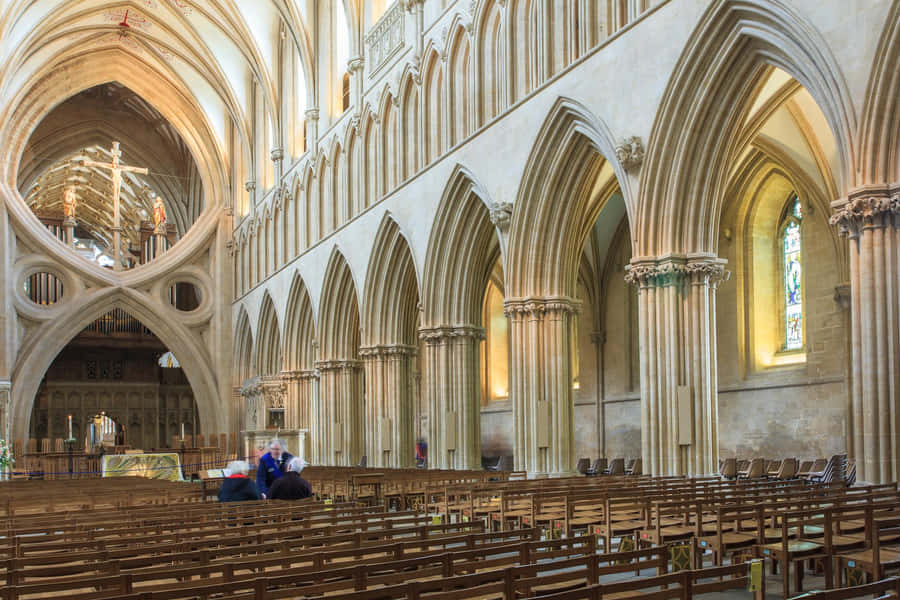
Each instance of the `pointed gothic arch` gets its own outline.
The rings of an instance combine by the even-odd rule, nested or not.
[[[487,207],[487,194],[467,168],[458,165],[454,170],[445,188],[432,229],[427,251],[423,284],[424,326],[457,325],[480,326],[483,294],[495,262],[500,254],[499,240]]]
[[[580,104],[570,99],[560,98],[551,110],[539,134],[528,161],[510,223],[507,283],[507,297],[556,296],[574,299],[579,264],[586,239],[605,203],[616,188],[620,188],[625,199],[626,213],[630,213],[630,198],[628,178],[616,157],[613,136],[607,127]]]
[[[399,89],[400,107],[400,129],[399,133],[400,159],[400,181],[404,181],[415,175],[420,170],[420,122],[419,87],[416,83],[411,70],[407,69],[404,75]]]
[[[885,27],[880,37],[870,80],[867,87],[860,124],[859,168],[864,182],[893,184],[900,181],[900,118],[900,71],[896,68],[900,60],[900,0],[895,0],[885,22]]]
[[[819,104],[834,137],[841,171],[839,179],[845,189],[852,184],[856,165],[852,142],[856,134],[856,120],[847,84],[827,44],[813,26],[785,3],[754,0],[738,0],[731,2],[717,2],[707,11],[682,55],[667,88],[653,126],[642,175],[636,239],[638,255],[653,256],[665,253],[715,252],[720,210],[729,161],[735,158],[734,136],[760,75],[768,65],[775,65],[799,81]],[[711,67],[709,57],[719,57]]]
[[[424,53],[422,75],[423,83],[423,104],[425,123],[425,131],[430,132],[425,141],[425,164],[429,164],[441,156],[446,146],[443,130],[445,117],[444,112],[442,62],[439,53],[430,42]]]
[[[477,95],[476,104],[477,125],[479,126],[491,120],[502,112],[508,104],[507,95],[507,83],[508,75],[505,36],[504,8],[499,0],[489,0],[480,3],[475,16],[475,44],[477,57],[475,62]]]
[[[313,308],[305,282],[299,273],[295,273],[289,294],[285,316],[284,351],[284,361],[285,369],[290,371],[314,369],[316,357],[316,327]]]
[[[354,360],[358,358],[360,342],[360,324],[358,295],[353,275],[348,263],[339,248],[335,245],[331,254],[323,283],[319,311],[319,318],[321,353],[323,360]]]
[[[14,429],[12,437],[24,439],[29,428],[32,405],[43,376],[61,350],[77,335],[99,317],[116,308],[122,309],[148,327],[178,359],[195,395],[203,431],[225,431],[228,420],[226,407],[222,401],[218,383],[209,353],[190,332],[189,328],[148,302],[140,292],[126,288],[106,288],[93,292],[81,294],[80,301],[72,301],[63,307],[58,318],[48,321],[36,330],[20,350],[12,374],[12,382],[10,414]]]
[[[474,129],[474,117],[472,109],[472,57],[470,37],[466,28],[457,18],[456,23],[452,26],[451,33],[448,38],[447,57],[450,108],[447,113],[449,117],[449,146],[454,146],[464,140]]]
[[[266,291],[263,298],[257,329],[257,342],[255,346],[256,370],[257,374],[268,376],[280,374],[282,367],[282,350],[279,320],[275,306],[270,294]]]
[[[365,334],[365,345],[401,345],[414,346],[417,342],[416,324],[418,320],[419,288],[415,265],[407,238],[391,215],[386,213],[376,235],[368,269],[363,299],[363,330]]]
[[[245,307],[241,305],[234,331],[234,367],[233,385],[239,387],[243,381],[252,377],[255,373],[255,367],[253,341],[253,336],[249,317]]]

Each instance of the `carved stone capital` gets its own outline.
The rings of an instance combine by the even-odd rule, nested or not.
[[[485,338],[485,329],[473,326],[437,326],[439,327],[423,328],[419,329],[419,337],[429,345],[433,345],[443,343],[454,340],[470,338],[479,341]]]
[[[625,170],[631,172],[639,169],[644,159],[644,148],[640,137],[632,136],[633,137],[623,139],[616,147],[616,155]]]
[[[363,57],[359,56],[354,56],[349,59],[347,65],[349,74],[352,74],[363,69],[365,64]]]
[[[727,281],[731,273],[725,268],[726,260],[704,255],[696,256],[668,255],[660,258],[646,257],[634,258],[626,268],[625,281],[640,288],[657,287],[665,287],[689,282],[695,285],[708,285],[715,288],[722,282]]]
[[[319,361],[315,363],[316,369],[321,373],[332,371],[341,371],[356,370],[362,368],[362,362],[358,360],[343,359],[345,360],[329,360]]]
[[[706,258],[698,260],[693,260],[687,263],[686,268],[686,272],[691,276],[693,285],[709,285],[715,288],[721,283],[726,281],[730,278],[731,272],[724,268],[726,263],[723,259]]]
[[[525,317],[536,318],[542,318],[546,316],[569,314],[579,314],[581,307],[580,302],[571,298],[560,296],[547,297],[507,298],[504,302],[504,314],[510,318],[521,318]]]
[[[511,220],[511,216],[513,211],[513,204],[506,202],[496,202],[491,205],[489,212],[491,222],[502,231],[505,232],[508,230]]]
[[[249,193],[253,193],[255,190],[257,185],[255,180],[249,180],[245,182],[245,190]]]
[[[417,347],[408,345],[398,344],[393,345],[378,345],[361,347],[359,353],[362,358],[390,358],[411,357],[417,355]]]
[[[829,220],[830,224],[838,227],[840,234],[855,238],[865,229],[881,228],[891,226],[900,227],[900,190],[891,190],[887,188],[863,188],[850,194],[846,200],[839,201],[832,204],[835,211]]]
[[[311,369],[306,369],[300,370],[285,371],[281,373],[282,379],[289,382],[293,382],[305,380],[318,379],[319,375],[318,371]]]
[[[274,162],[281,161],[284,157],[284,152],[283,148],[278,147],[271,149],[270,154],[271,160]]]
[[[314,121],[318,121],[319,117],[319,109],[314,107],[315,108],[308,108],[304,113],[306,118],[308,122]]]

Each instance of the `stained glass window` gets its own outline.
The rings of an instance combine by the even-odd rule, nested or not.
[[[785,299],[785,350],[792,350],[802,348],[803,344],[803,325],[802,306],[803,294],[802,290],[801,237],[800,220],[802,216],[802,208],[799,200],[795,199],[784,227],[782,236],[783,254],[783,276]]]

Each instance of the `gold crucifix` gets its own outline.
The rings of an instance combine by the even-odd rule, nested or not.
[[[106,163],[87,160],[82,160],[81,165],[86,166],[110,169],[112,173],[114,224],[113,230],[114,259],[114,270],[121,270],[122,266],[121,257],[120,239],[122,230],[120,222],[120,188],[123,171],[147,175],[149,169],[121,165],[119,159],[122,155],[119,142],[113,142],[111,153],[112,163]]]

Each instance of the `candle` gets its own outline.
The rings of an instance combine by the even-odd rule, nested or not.
[[[68,416],[68,439],[73,439],[72,419],[72,415],[70,413]]]
[[[183,441],[185,438],[185,425],[183,422],[181,425],[181,437]]]

